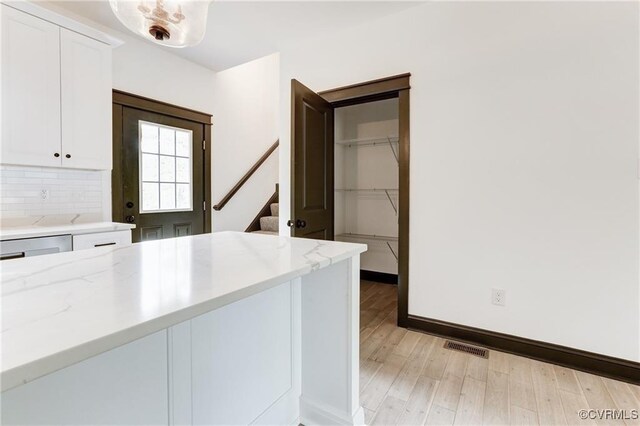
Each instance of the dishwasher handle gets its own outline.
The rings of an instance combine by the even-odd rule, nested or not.
[[[0,255],[0,261],[5,260],[15,259],[20,258],[24,258],[25,256],[25,252],[17,252],[13,253],[7,253]]]

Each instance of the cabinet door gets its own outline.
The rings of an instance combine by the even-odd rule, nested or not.
[[[111,55],[110,46],[74,32],[61,28],[61,77],[62,87],[61,94],[62,116],[62,166],[71,168],[111,170],[112,166]]]
[[[0,423],[7,425],[168,425],[168,383],[167,332],[163,330],[92,357],[2,393],[0,403],[1,412]]]
[[[59,27],[50,23],[19,11],[5,5],[1,5],[1,16],[2,110],[2,127],[1,162],[5,164],[14,164],[44,166],[61,166],[60,140],[61,136],[60,105],[60,84]]]

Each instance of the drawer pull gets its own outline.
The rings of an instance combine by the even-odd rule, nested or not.
[[[108,242],[110,243],[95,244],[94,247],[100,247],[105,246],[116,245],[116,242]]]
[[[24,258],[25,256],[25,252],[17,252],[15,253],[7,253],[0,255],[0,260],[7,260],[20,258]]]

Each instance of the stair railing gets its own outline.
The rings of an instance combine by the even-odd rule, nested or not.
[[[279,138],[257,161],[249,170],[231,189],[222,199],[219,203],[213,206],[213,210],[219,211],[228,203],[239,190],[260,167],[269,157],[276,149],[279,145]]]

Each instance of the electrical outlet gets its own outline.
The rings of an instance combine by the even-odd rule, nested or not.
[[[501,289],[492,289],[492,304],[500,306],[505,306],[505,290]]]
[[[43,200],[47,200],[49,197],[49,190],[47,189],[42,189],[40,192],[40,198]]]

